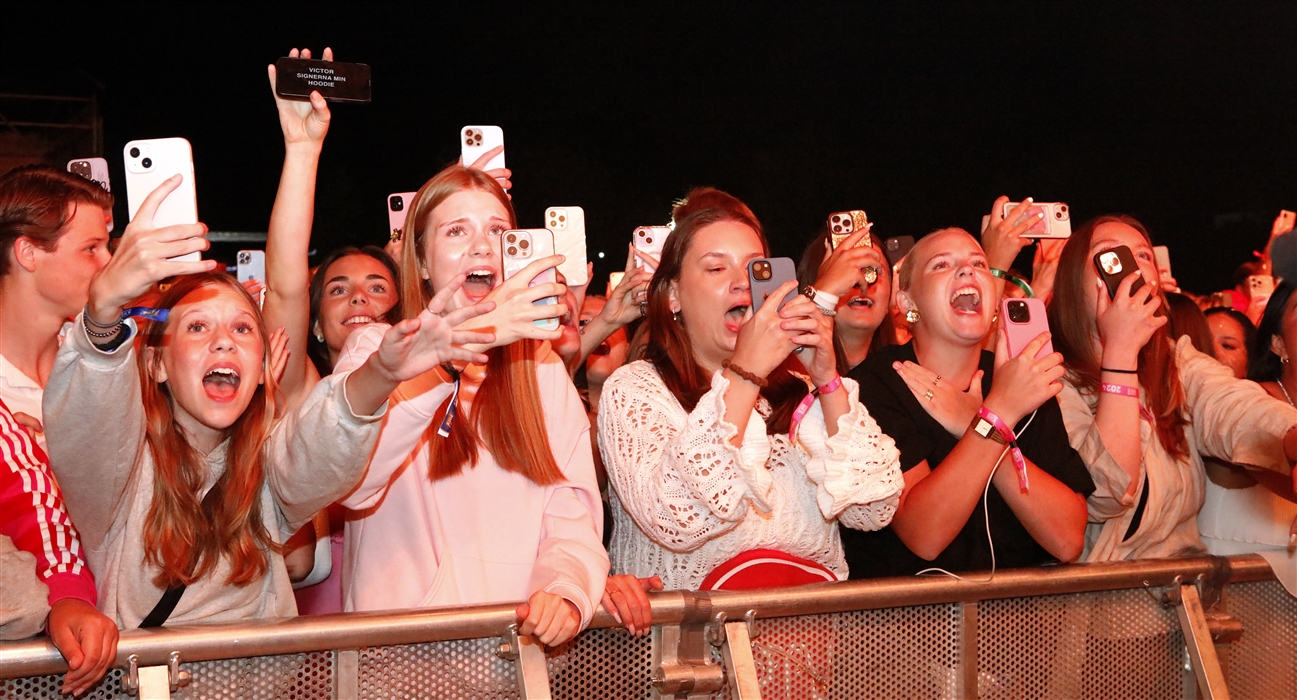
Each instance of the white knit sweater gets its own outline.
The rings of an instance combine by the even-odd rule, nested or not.
[[[729,444],[738,428],[723,420],[728,379],[719,370],[692,412],[686,413],[649,362],[638,361],[619,368],[604,384],[598,416],[599,443],[610,480],[615,527],[610,549],[612,572],[661,577],[667,589],[695,589],[715,567],[743,552],[761,548],[775,549],[822,564],[844,580],[848,574],[836,522],[867,531],[886,527],[895,512],[903,482],[896,448],[859,401],[857,383],[844,377],[852,410],[838,420],[838,432],[829,439],[818,399],[798,429],[799,446],[793,446],[786,435],[768,436],[762,415],[770,409],[763,398],[754,410],[739,448]]]

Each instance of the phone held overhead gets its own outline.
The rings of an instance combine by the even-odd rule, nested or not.
[[[577,287],[587,284],[589,280],[588,274],[584,209],[576,206],[548,207],[545,214],[546,225],[554,237],[555,252],[566,257],[558,267],[558,272],[562,274],[567,285]]]
[[[284,57],[276,61],[276,94],[283,99],[304,101],[309,99],[311,92],[318,91],[324,99],[333,102],[367,103],[371,102],[371,68],[366,64]]]
[[[503,275],[505,279],[510,279],[533,261],[554,255],[554,235],[547,229],[516,229],[504,231],[501,237]],[[550,267],[542,271],[530,282],[528,286],[557,282],[556,268]],[[556,330],[559,326],[559,321],[557,317],[534,320],[534,325],[545,330]],[[540,306],[558,304],[558,297],[550,296],[535,301],[534,305]]]
[[[865,230],[855,247],[872,247],[871,235],[869,231],[870,226],[865,210],[851,210],[849,211],[832,213],[828,218],[831,245],[834,250],[838,249],[847,238],[857,231]],[[871,265],[862,269],[866,283],[871,285],[876,283],[878,278],[878,269]]]
[[[181,137],[130,141],[124,147],[124,153],[129,217],[132,221],[146,197],[165,181],[178,174],[183,177],[179,186],[164,199],[154,215],[153,224],[157,228],[180,224],[196,224],[200,221],[197,214],[192,150],[188,141]],[[198,252],[186,254],[171,260],[186,262],[201,260]]]

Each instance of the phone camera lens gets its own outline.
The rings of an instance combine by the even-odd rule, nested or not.
[[[153,164],[151,158],[146,157],[141,161],[141,165],[145,168],[151,168]]]
[[[137,158],[140,154],[140,150],[136,147],[132,147],[129,153],[132,158]]]
[[[512,256],[517,255],[518,251],[516,247],[511,246],[506,250],[507,254]]]
[[[1029,322],[1031,318],[1029,308],[1025,301],[1017,300],[1010,300],[1008,304],[1008,314],[1011,322],[1020,324]]]
[[[653,239],[650,237],[645,237],[645,243],[649,245],[653,244]]]
[[[524,239],[524,240],[519,241],[518,245],[521,249],[526,250],[529,248],[529,241]]]
[[[516,242],[517,238],[516,234],[511,233],[506,236],[506,241],[510,243]]]
[[[395,195],[390,198],[389,204],[391,211],[396,212],[402,211],[404,208],[403,198],[399,195]]]

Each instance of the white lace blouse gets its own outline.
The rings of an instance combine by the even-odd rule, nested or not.
[[[843,580],[848,572],[837,528],[838,521],[857,530],[877,530],[887,525],[895,513],[903,483],[897,448],[860,403],[857,383],[843,377],[852,410],[838,420],[838,432],[829,439],[818,400],[798,428],[798,446],[792,446],[787,435],[768,436],[762,414],[769,414],[769,405],[761,398],[747,425],[740,448],[728,442],[738,429],[723,420],[728,379],[719,370],[692,412],[686,412],[648,361],[638,361],[619,368],[604,384],[598,416],[599,443],[610,481],[614,528],[610,551],[612,572],[661,577],[667,589],[695,589],[714,568],[741,553],[760,548],[774,549],[822,564]]]

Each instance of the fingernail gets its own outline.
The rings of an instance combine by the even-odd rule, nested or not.
[[[1034,202],[1034,198],[1030,197],[1028,197],[1024,199],[1024,203],[1030,203]]]
[[[901,369],[901,365],[902,366],[900,362],[893,362],[892,365],[893,368],[898,370]]]

